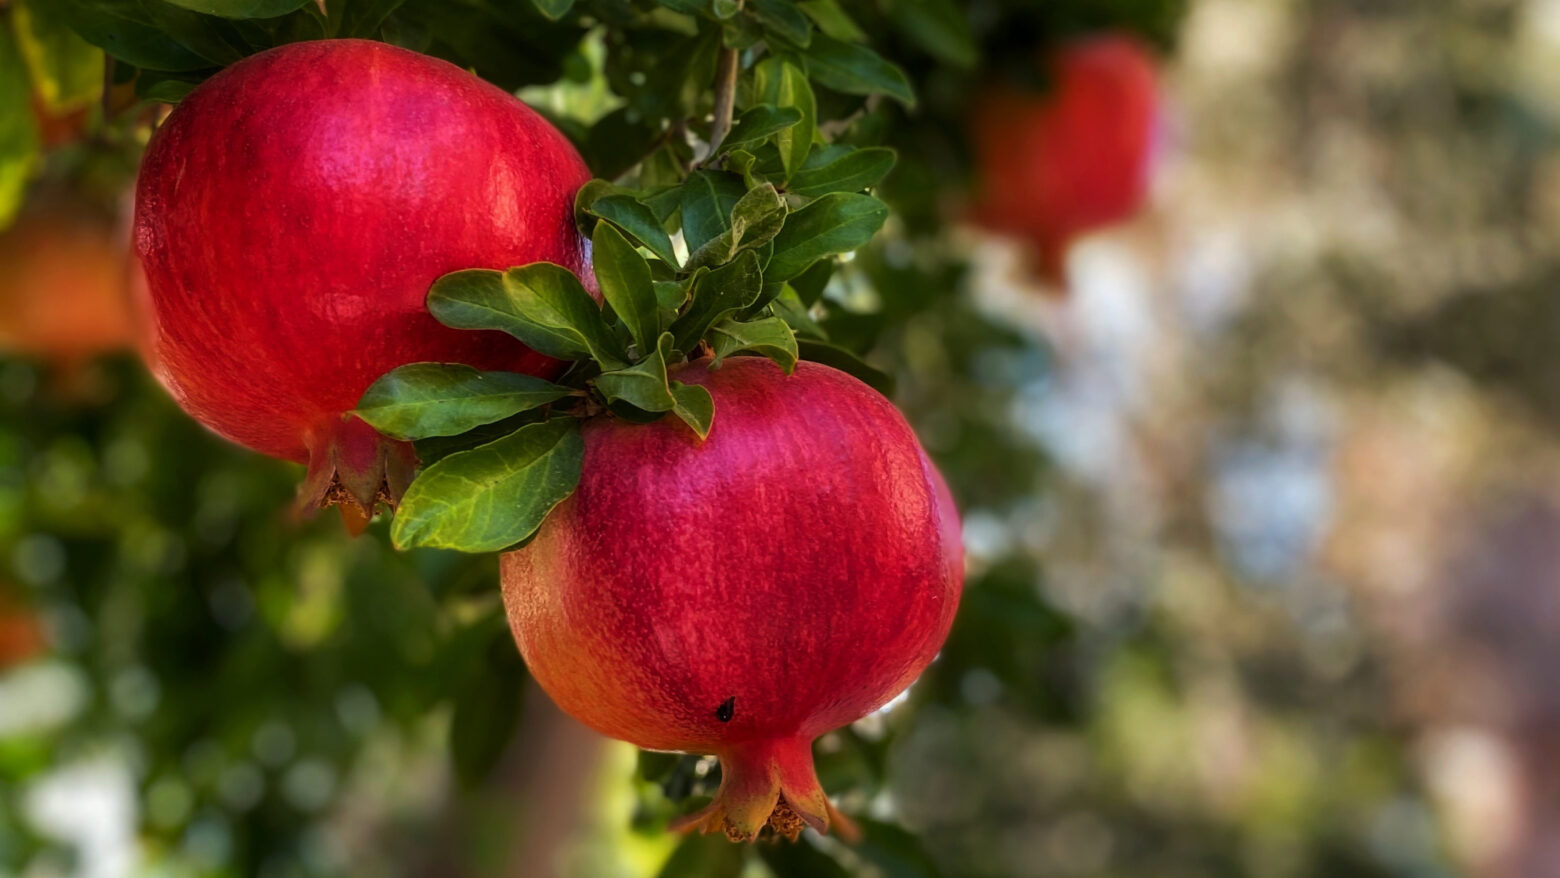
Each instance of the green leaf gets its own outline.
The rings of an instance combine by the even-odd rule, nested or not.
[[[677,405],[669,385],[667,362],[673,347],[673,335],[664,332],[652,353],[640,362],[628,368],[604,372],[595,379],[595,387],[609,403],[626,403],[646,412],[669,412]]]
[[[655,878],[735,878],[744,873],[744,861],[746,854],[744,846],[733,844],[721,835],[690,834],[680,841]]]
[[[973,67],[979,59],[979,52],[964,9],[953,0],[893,0],[885,4],[885,16],[896,24],[913,41],[941,60],[959,68],[967,69]]]
[[[688,176],[682,187],[681,198],[682,226],[684,238],[690,254],[731,228],[730,217],[732,208],[747,192],[740,177],[729,173],[707,170],[698,170]]]
[[[571,10],[574,4],[574,0],[531,0],[536,9],[549,19],[555,21],[561,18]]]
[[[816,34],[805,54],[808,71],[815,80],[826,87],[845,94],[868,95],[882,92],[909,107],[915,106],[915,97],[908,79],[900,68],[864,46],[843,42],[821,34]]]
[[[26,185],[38,157],[39,143],[36,127],[31,111],[30,89],[24,64],[14,44],[5,31],[0,28],[0,229],[9,225],[23,201]]]
[[[770,56],[756,67],[757,89],[763,100],[778,107],[795,109],[802,114],[800,124],[777,133],[775,140],[787,180],[803,165],[812,146],[816,125],[816,100],[805,74],[799,67],[780,57]]]
[[[314,0],[162,0],[168,3],[191,11],[233,19],[271,18],[287,14],[301,8]]]
[[[835,269],[834,263],[827,261],[820,261],[801,274],[787,282],[788,286],[794,290],[803,306],[810,308],[819,301]]]
[[[897,157],[893,149],[881,147],[851,150],[840,157],[818,167],[805,167],[792,177],[787,187],[789,192],[809,197],[814,197],[836,192],[857,192],[875,185],[893,168]]]
[[[794,370],[798,357],[797,340],[789,325],[779,317],[769,317],[749,322],[739,322],[727,319],[711,328],[710,335],[717,365],[727,356],[740,351],[753,351],[773,360],[789,373]]]
[[[184,72],[211,68],[212,63],[184,46],[153,25],[137,0],[47,0],[79,35],[121,61],[140,69],[170,72]]]
[[[595,275],[604,298],[627,328],[642,355],[652,347],[660,332],[660,315],[649,266],[644,259],[613,225],[602,220],[596,227],[592,241],[592,259]]]
[[[655,281],[654,286],[655,294],[659,308],[665,313],[676,314],[688,298],[688,289],[681,283],[673,281]]]
[[[427,301],[429,312],[440,322],[457,329],[492,329],[506,332],[544,355],[567,360],[596,359],[605,369],[620,366],[627,357],[608,328],[598,306],[571,271],[550,263],[536,263],[502,272],[478,269],[454,272],[439,279],[430,290]]]
[[[796,8],[793,0],[749,0],[750,7],[754,15],[765,30],[799,47],[805,47],[809,45],[812,35],[812,22],[803,12]]]
[[[396,368],[374,382],[360,400],[354,413],[380,432],[397,439],[408,440],[457,435],[569,396],[572,390],[529,375],[504,372],[484,372],[460,364],[416,363]]]
[[[885,878],[941,878],[941,870],[917,837],[899,826],[859,817],[857,823],[864,832],[864,839],[853,848],[859,856],[876,866]]]
[[[883,202],[866,195],[835,193],[820,198],[787,217],[785,224],[774,240],[774,253],[765,271],[765,280],[771,283],[792,278],[800,274],[820,258],[853,251],[866,244],[881,227],[888,217],[888,208]]]
[[[714,415],[714,405],[712,396],[703,386],[689,385],[673,381],[670,386],[675,403],[673,412],[696,433],[701,441],[706,439],[712,427]]]
[[[450,755],[458,780],[467,787],[476,786],[490,775],[513,738],[521,719],[527,669],[517,650],[506,625],[479,625],[483,629],[479,634],[490,640],[470,667],[464,668],[458,679],[449,732]]]
[[[867,35],[834,0],[802,0],[797,6],[812,19],[821,31],[834,39],[851,42],[859,42],[867,40]]]
[[[772,184],[764,183],[760,187],[748,191],[733,207],[728,229],[691,254],[686,267],[690,269],[723,264],[730,261],[741,250],[759,247],[771,240],[782,230],[788,212],[785,202]]]
[[[577,199],[577,210],[582,213],[611,222],[662,260],[675,267],[677,262],[671,239],[651,208],[627,192],[600,180],[594,180],[582,188]]]
[[[763,142],[775,134],[795,125],[803,119],[801,111],[794,107],[778,107],[768,104],[760,104],[744,111],[734,124],[721,147],[722,152],[728,151],[736,147]]]
[[[754,847],[760,858],[776,878],[851,878],[852,873],[832,857],[820,850],[808,840],[804,839],[794,843],[758,845]]]
[[[808,339],[798,339],[798,352],[801,359],[830,366],[853,376],[887,396],[892,395],[894,384],[892,376],[868,364],[853,352],[828,342]]]
[[[804,305],[796,291],[787,284],[783,290],[771,303],[774,314],[784,320],[793,330],[799,338],[805,337],[824,341],[828,341],[828,335],[809,314],[808,307]]]
[[[733,17],[741,10],[741,2],[738,0],[713,0],[711,6],[711,10],[714,17],[720,20],[725,20]]]
[[[508,436],[469,451],[452,454],[422,472],[407,490],[395,515],[391,535],[397,549],[428,547],[474,552],[499,551],[532,536],[548,513],[574,491],[580,476],[584,447],[575,418],[557,418],[523,427]]]
[[[730,263],[695,277],[691,304],[673,327],[676,349],[691,352],[713,324],[751,305],[762,293],[763,277],[758,257],[754,251],[746,250]]]
[[[47,109],[54,113],[66,113],[87,107],[100,99],[104,80],[104,53],[71,30],[57,5],[47,0],[14,0],[12,18],[17,43],[33,83],[33,91]]]

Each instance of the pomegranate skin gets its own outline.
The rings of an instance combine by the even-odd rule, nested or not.
[[[974,106],[971,131],[979,182],[974,208],[974,219],[990,229],[1025,239],[1036,249],[1042,278],[1059,285],[1063,282],[1065,251],[1077,236],[1130,218],[1144,203],[1150,181],[1160,109],[1155,61],[1147,48],[1129,35],[1107,34],[1069,44],[1047,60],[1052,86],[1046,93],[1025,92],[1006,85],[992,87]]]
[[[752,839],[767,823],[784,834],[841,821],[813,776],[811,740],[860,718],[904,690],[930,662],[948,634],[960,594],[963,566],[957,512],[944,484],[899,412],[882,396],[843,372],[804,361],[790,377],[767,359],[741,357],[712,370],[703,362],[684,367],[675,378],[707,388],[716,402],[714,426],[704,443],[674,417],[643,426],[600,418],[584,425],[585,465],[578,491],[550,514],[532,543],[501,558],[503,592],[511,626],[534,677],[564,710],[602,733],[651,749],[713,753],[723,760],[723,786],[710,808],[683,821],[683,826],[725,831],[733,839]]]
[[[218,434],[267,455],[311,464],[305,492],[330,498],[342,488],[369,511],[382,481],[394,487],[414,462],[409,449],[354,428],[344,418],[373,380],[396,366],[415,361],[461,362],[481,368],[553,375],[559,365],[500,332],[461,332],[441,326],[424,309],[426,293],[436,279],[449,271],[550,261],[585,274],[587,255],[572,222],[572,197],[590,174],[573,146],[545,120],[509,94],[444,61],[369,40],[329,40],[285,45],[245,59],[214,76],[189,95],[155,133],[144,159],[137,187],[134,246],[147,280],[149,364],[184,409]],[[331,467],[364,465],[392,472],[332,473]]]
[[[51,193],[37,193],[11,227],[0,233],[0,350],[36,357],[67,371],[77,370],[93,358],[131,347],[132,325],[124,272],[128,258],[122,227],[116,231],[113,219],[98,213],[85,203]]]

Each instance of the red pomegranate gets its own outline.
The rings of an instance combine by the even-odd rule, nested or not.
[[[0,584],[0,671],[32,659],[44,651],[46,647],[42,626],[36,612],[4,594],[6,587]]]
[[[715,401],[715,426],[702,444],[682,422],[667,418],[647,426],[600,418],[584,425],[584,472],[577,492],[553,511],[532,543],[501,558],[503,592],[511,626],[534,677],[564,710],[599,731],[649,749],[715,754],[722,761],[722,784],[709,808],[681,820],[677,827],[722,830],[733,840],[752,840],[766,825],[793,838],[806,824],[822,830],[841,820],[814,776],[811,743],[819,735],[863,717],[905,689],[930,662],[948,634],[963,582],[958,516],[946,487],[899,412],[884,398],[844,372],[804,361],[790,377],[768,360],[738,357],[713,370],[703,362],[685,366],[675,378],[707,388]]]
[[[127,256],[122,227],[116,230],[114,218],[79,199],[55,191],[35,191],[13,225],[0,234],[0,350],[35,357],[71,373],[97,356],[128,348],[133,337],[125,279]]]
[[[384,439],[360,421],[344,417],[371,382],[393,367],[416,361],[462,362],[481,368],[551,375],[558,365],[499,332],[461,332],[441,326],[424,310],[425,295],[436,278],[454,270],[552,261],[583,273],[588,256],[572,222],[572,197],[590,173],[564,136],[513,96],[444,61],[372,41],[338,40],[291,44],[247,58],[213,77],[186,97],[152,138],[141,169],[136,198],[135,249],[146,274],[151,312],[146,322],[152,368],[187,412],[224,437],[272,456],[309,464],[302,501],[350,501],[369,514],[380,499],[394,504],[415,462],[410,446]]]
[[[1148,187],[1159,117],[1155,62],[1147,49],[1133,37],[1111,33],[1067,45],[1047,60],[1051,87],[1044,93],[1024,91],[1009,85],[993,87],[974,107],[971,132],[978,178],[974,214],[977,221],[991,229],[1026,239],[1036,248],[1042,278],[1060,285],[1064,278],[1065,248],[1079,235],[1130,218],[1143,203]]]

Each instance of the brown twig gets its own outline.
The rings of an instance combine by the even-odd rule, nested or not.
[[[713,157],[728,134],[732,124],[739,64],[737,50],[723,46],[718,57],[714,97],[714,117],[710,132],[708,157]]]

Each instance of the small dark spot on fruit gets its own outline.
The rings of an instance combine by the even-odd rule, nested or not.
[[[729,722],[733,719],[735,711],[735,696],[727,699],[719,705],[715,712],[715,716],[720,722],[725,723]]]

